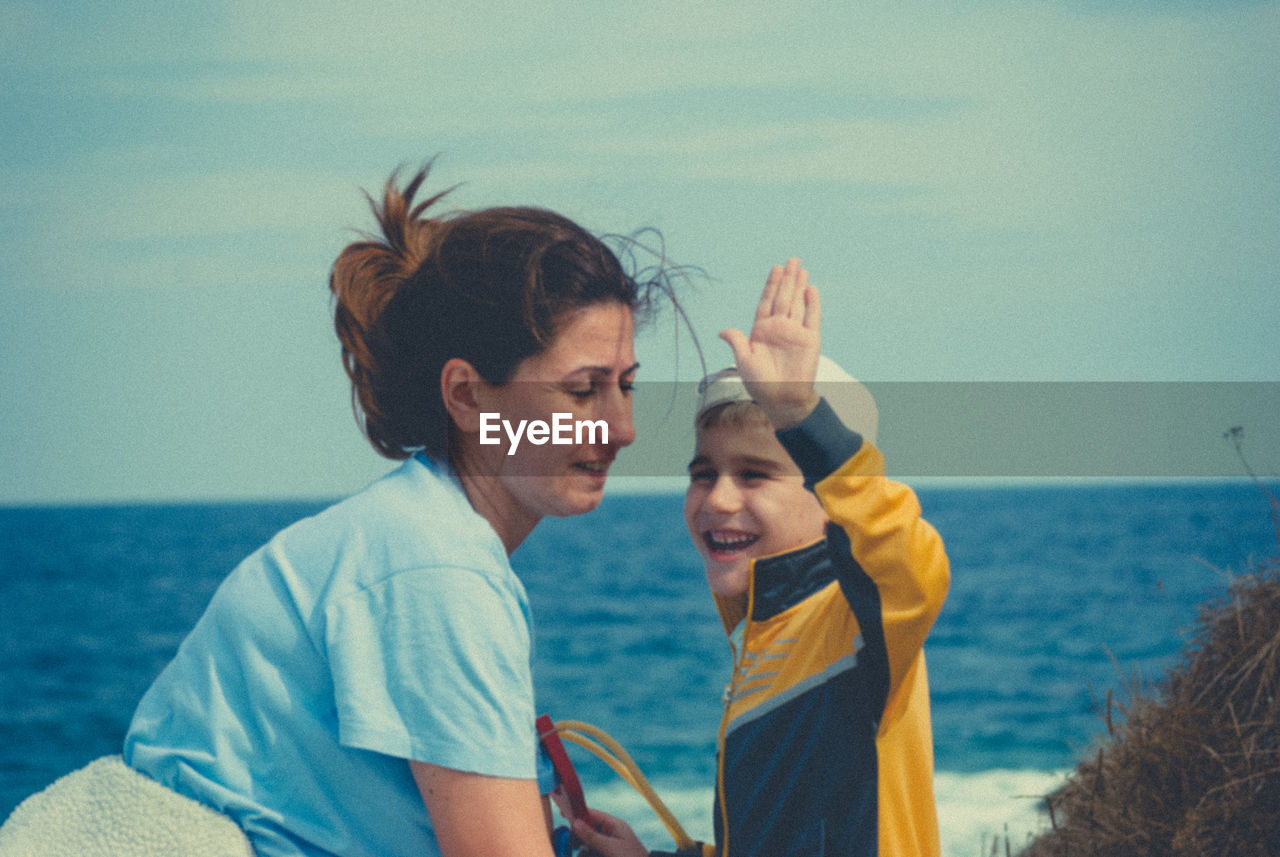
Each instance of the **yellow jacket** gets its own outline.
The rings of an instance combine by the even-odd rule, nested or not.
[[[949,565],[939,534],[922,518],[918,500],[907,486],[885,479],[882,453],[844,426],[824,402],[803,424],[777,434],[806,477],[830,518],[824,540],[753,562],[747,606],[717,599],[724,625],[734,643],[734,673],[727,689],[718,743],[718,778],[715,807],[717,853],[722,857],[817,855],[932,857],[939,854],[929,702],[923,643],[943,604],[949,582]]]

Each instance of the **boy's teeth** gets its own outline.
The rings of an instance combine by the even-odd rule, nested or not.
[[[744,533],[724,533],[710,530],[707,534],[707,542],[712,549],[719,550],[731,550],[745,547],[757,540],[758,536]]]

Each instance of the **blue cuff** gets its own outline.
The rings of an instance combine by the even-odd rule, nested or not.
[[[863,442],[862,436],[844,425],[824,397],[812,412],[798,425],[776,432],[777,437],[804,475],[806,487],[812,490],[814,486],[835,471],[860,450]]]

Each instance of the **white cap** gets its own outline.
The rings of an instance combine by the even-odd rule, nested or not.
[[[819,359],[814,385],[816,392],[825,399],[846,427],[858,433],[868,442],[875,446],[879,417],[878,408],[870,391],[829,358],[822,354]],[[700,401],[695,420],[712,408],[725,403],[752,400],[736,367],[730,366],[706,377],[699,385]]]

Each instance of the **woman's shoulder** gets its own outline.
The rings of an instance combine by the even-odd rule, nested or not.
[[[413,456],[359,492],[290,527],[277,537],[285,550],[332,556],[333,568],[350,568],[363,584],[396,573],[435,566],[472,567],[481,572],[503,576],[511,572],[498,537],[484,519],[474,511],[448,467],[421,456]]]

